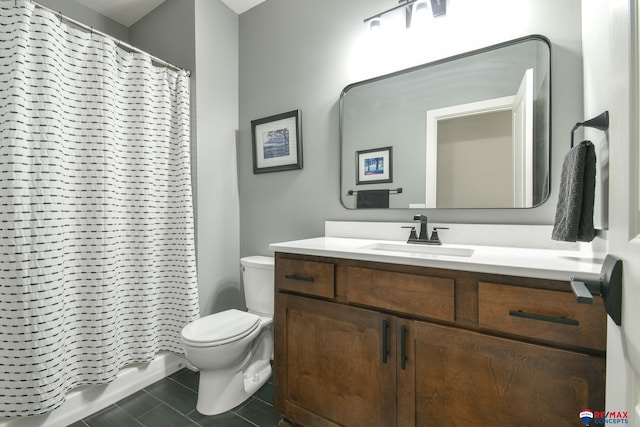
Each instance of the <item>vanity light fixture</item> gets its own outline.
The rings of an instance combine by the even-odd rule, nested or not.
[[[427,0],[399,0],[400,4],[396,6],[376,14],[368,18],[364,19],[364,23],[368,23],[370,30],[376,30],[381,28],[381,17],[386,14],[403,8],[405,9],[406,23],[406,27],[410,28],[414,11],[414,6],[416,15],[426,12],[428,5]],[[431,0],[431,5],[433,16],[441,16],[446,14],[446,0]]]
[[[412,26],[419,28],[426,28],[429,18],[428,6],[429,0],[418,0],[414,6],[412,21]]]
[[[441,16],[446,14],[446,0],[431,0],[432,12],[434,17]]]
[[[370,30],[378,29],[381,25],[381,17],[386,14],[397,10],[405,7],[406,19],[406,24],[407,28],[410,27],[411,22],[411,18],[413,10],[413,4],[419,0],[400,0],[400,4],[396,6],[384,11],[365,19],[363,23],[369,23]],[[377,24],[372,24],[373,20],[377,20]]]

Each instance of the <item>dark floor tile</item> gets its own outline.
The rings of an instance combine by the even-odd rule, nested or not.
[[[145,388],[145,390],[165,403],[183,414],[187,414],[195,409],[197,401],[197,393],[194,391],[168,378],[165,378]]]
[[[258,399],[252,398],[246,404],[233,410],[234,413],[252,422],[260,427],[278,427],[280,415],[276,414],[272,406]]]
[[[255,397],[259,399],[268,404],[273,405],[274,397],[274,384],[271,382],[267,382],[254,394],[254,398]]]
[[[175,410],[165,405],[160,405],[136,419],[145,427],[197,427],[198,425],[188,418]]]
[[[143,390],[141,390],[116,403],[116,405],[123,409],[134,418],[136,418],[162,404],[162,402],[152,395]]]
[[[69,427],[117,427],[141,426],[156,427],[165,426],[176,427],[187,426],[192,427],[198,425],[205,427],[277,427],[280,416],[273,412],[274,383],[272,378],[247,401],[228,412],[213,416],[206,416],[196,412],[197,393],[199,373],[183,369],[159,381],[84,419]]]
[[[121,408],[112,404],[111,406],[93,416],[87,418],[83,420],[89,427],[111,427],[115,426],[122,427],[140,427],[141,424],[139,423]]]
[[[173,374],[168,378],[170,378],[191,389],[197,392],[199,384],[199,372],[195,372],[185,368]]]
[[[198,424],[203,427],[254,427],[256,425],[236,415],[231,412],[227,412],[222,414],[210,416],[203,415],[195,411],[188,416]]]

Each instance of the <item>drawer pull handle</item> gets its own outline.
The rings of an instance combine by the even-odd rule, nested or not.
[[[511,316],[529,319],[549,322],[573,326],[579,326],[579,322],[578,320],[562,317],[558,317],[538,314],[525,312],[521,310],[515,311],[510,309],[509,313]]]
[[[382,325],[382,347],[381,351],[382,355],[382,363],[385,364],[387,363],[388,349],[388,322],[387,320],[383,320]]]
[[[407,354],[406,353],[406,336],[407,330],[405,325],[401,325],[401,345],[401,368],[403,371],[406,367]]]
[[[285,275],[286,280],[287,279],[299,281],[310,282],[310,283],[315,281],[314,277],[301,276],[297,275]]]

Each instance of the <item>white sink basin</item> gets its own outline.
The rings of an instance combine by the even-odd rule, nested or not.
[[[397,243],[376,243],[374,244],[365,246],[362,249],[392,252],[400,252],[409,255],[437,255],[463,257],[469,257],[473,255],[474,251],[472,248],[459,247],[423,245],[419,244]]]

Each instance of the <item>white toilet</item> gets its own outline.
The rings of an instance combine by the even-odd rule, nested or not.
[[[249,312],[232,309],[206,316],[192,322],[183,329],[181,334],[187,360],[200,371],[197,411],[205,415],[213,415],[225,412],[239,405],[247,399],[267,381],[271,374],[271,360],[273,351],[274,273],[274,261],[273,257],[252,256],[241,259],[246,303]]]

